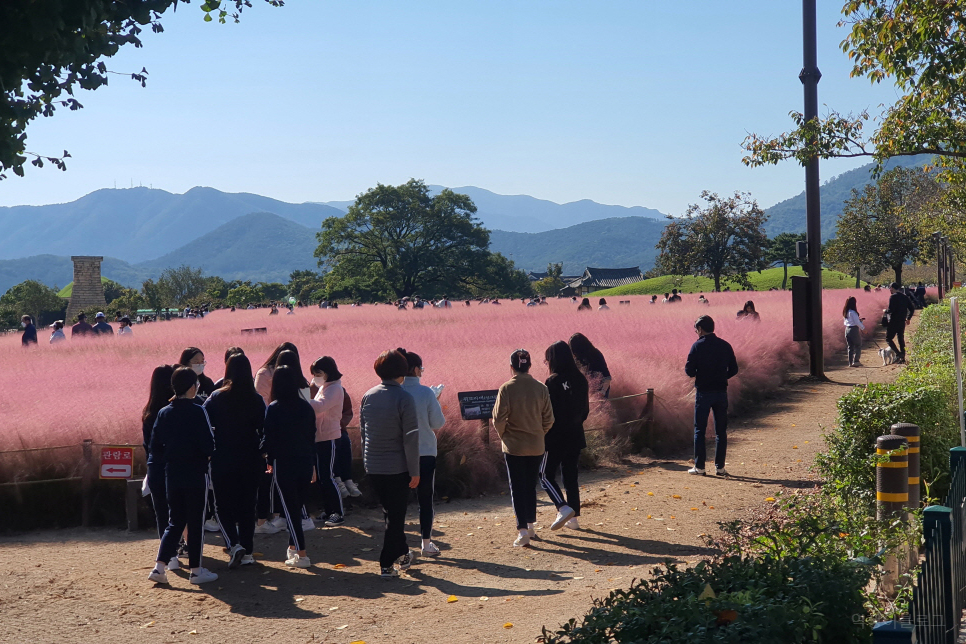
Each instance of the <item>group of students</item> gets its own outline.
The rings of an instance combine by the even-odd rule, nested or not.
[[[351,478],[351,446],[346,429],[353,411],[334,358],[325,355],[311,363],[311,382],[303,376],[297,347],[287,342],[280,345],[253,376],[252,363],[239,347],[225,351],[225,378],[215,383],[205,373],[204,352],[192,346],[183,351],[177,365],[159,365],[152,373],[149,399],[142,413],[142,431],[148,458],[147,482],[158,522],[160,546],[149,580],[168,584],[167,571],[181,568],[179,557],[188,557],[189,583],[203,584],[219,577],[202,566],[204,524],[210,513],[228,548],[230,568],[254,564],[254,533],[289,532],[285,564],[299,569],[311,566],[304,529],[316,527],[304,508],[313,484],[320,486],[324,509],[319,518],[328,528],[345,523],[341,487],[361,495]],[[358,412],[366,477],[386,514],[386,532],[380,559],[380,576],[394,577],[411,566],[419,555],[438,556],[441,550],[432,542],[433,504],[437,449],[435,432],[446,422],[435,389],[422,385],[423,361],[418,354],[400,349],[380,353],[372,367],[381,382],[363,395]],[[493,419],[503,445],[510,482],[512,502],[520,533],[513,545],[526,545],[533,534],[538,479],[559,510],[551,528],[576,527],[580,509],[577,469],[580,451],[586,446],[582,425],[588,414],[590,385],[574,355],[593,355],[593,368],[607,370],[602,354],[583,336],[577,333],[569,342],[555,342],[545,353],[551,376],[542,384],[529,375],[531,363],[528,352],[516,350],[509,360],[513,378],[499,389]],[[412,489],[417,491],[421,539],[419,551],[408,548],[404,521]],[[590,370],[593,385],[605,394],[610,380]],[[565,494],[556,482],[556,472],[562,468]]]

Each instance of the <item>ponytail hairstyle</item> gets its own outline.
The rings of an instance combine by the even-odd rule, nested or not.
[[[405,349],[399,348],[395,350],[406,358],[408,365],[408,371],[407,375],[410,376],[415,377],[415,369],[423,367],[423,363],[421,358],[418,354],[406,351]]]

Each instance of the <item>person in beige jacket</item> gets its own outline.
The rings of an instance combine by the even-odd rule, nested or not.
[[[515,547],[527,546],[535,535],[533,524],[536,519],[536,487],[545,450],[544,437],[554,422],[554,418],[548,388],[528,374],[532,364],[528,351],[518,349],[511,356],[511,379],[500,387],[493,410],[495,428],[501,439],[508,472],[512,505],[516,516],[519,535],[513,543]]]

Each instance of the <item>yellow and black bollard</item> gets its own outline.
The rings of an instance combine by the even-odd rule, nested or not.
[[[884,459],[877,463],[876,477],[877,517],[881,521],[895,518],[906,519],[905,509],[909,504],[908,461],[908,442],[905,437],[896,435],[885,435],[877,437],[876,452],[879,457],[890,455],[888,459]],[[884,573],[881,580],[881,589],[892,597],[895,592],[895,584],[898,576],[904,572],[907,566],[906,553],[888,556],[884,564]]]
[[[908,509],[915,510],[919,508],[921,499],[920,468],[920,439],[921,431],[918,425],[907,423],[898,423],[891,426],[892,435],[906,437],[908,444]]]

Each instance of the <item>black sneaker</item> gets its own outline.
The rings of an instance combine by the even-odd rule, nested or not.
[[[380,577],[384,578],[394,578],[399,577],[399,573],[393,565],[388,567],[381,567]]]
[[[326,519],[324,525],[327,527],[335,527],[343,525],[345,523],[345,519],[341,514],[333,513]]]
[[[409,550],[405,555],[403,555],[396,560],[396,564],[399,566],[399,570],[404,571],[409,569],[414,562],[416,558],[416,554],[413,550]]]

